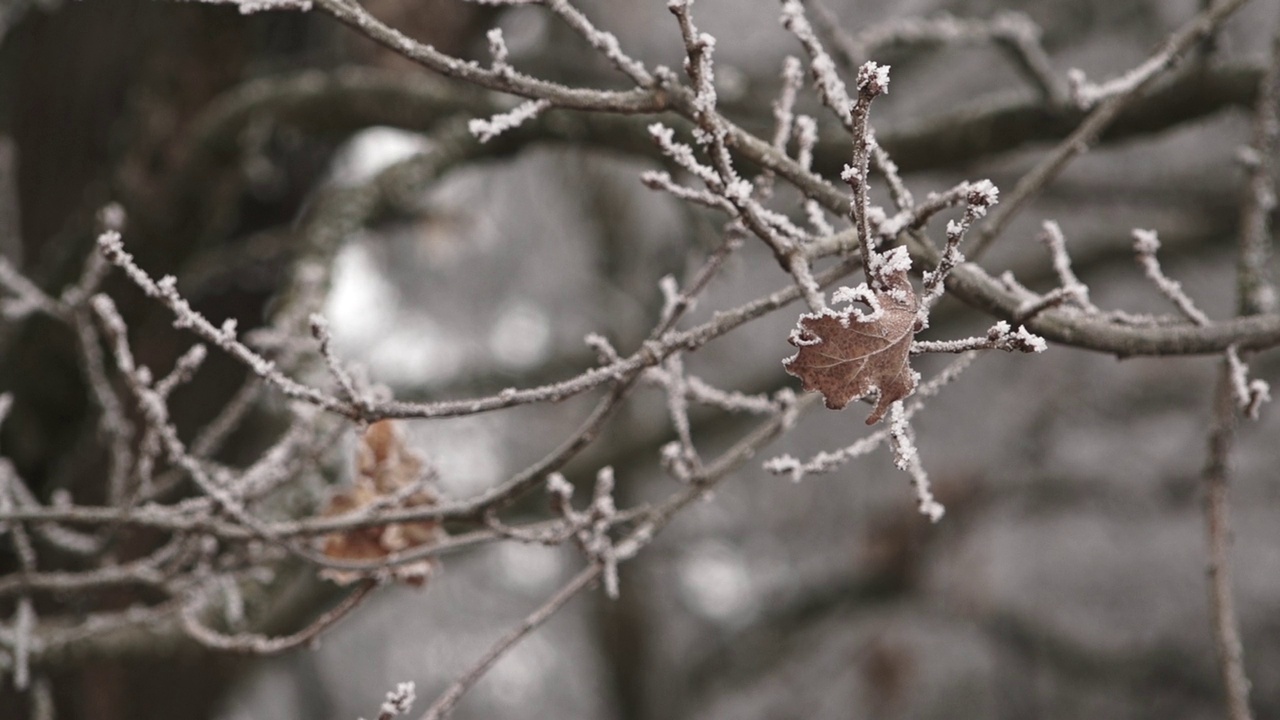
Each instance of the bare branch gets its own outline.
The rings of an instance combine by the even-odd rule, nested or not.
[[[1204,513],[1209,549],[1208,571],[1213,637],[1230,720],[1252,720],[1248,702],[1249,684],[1244,668],[1242,642],[1233,593],[1230,558],[1231,535],[1228,496],[1231,451],[1234,443],[1236,416],[1228,370],[1225,362],[1219,373],[1214,395],[1212,427],[1209,436],[1209,452],[1203,472],[1205,487]]]

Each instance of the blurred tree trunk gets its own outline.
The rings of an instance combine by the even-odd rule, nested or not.
[[[239,80],[252,57],[250,23],[233,11],[142,0],[72,3],[52,12],[30,11],[6,40],[3,71],[11,90],[3,121],[16,146],[23,266],[51,293],[75,278],[93,243],[95,212],[108,201],[123,200],[131,218],[129,243],[143,258],[172,273],[190,250],[183,237],[168,234],[182,227],[175,217],[162,218],[139,202],[163,187],[173,148],[185,126],[210,100]],[[95,447],[96,415],[72,352],[74,339],[65,329],[35,319],[17,330],[0,364],[3,388],[15,390],[15,417],[6,427],[6,446],[39,495],[63,487],[84,498],[102,499],[101,451]],[[99,663],[53,676],[59,718],[131,719],[207,717],[231,675],[232,663],[191,654],[142,664]],[[163,356],[172,354],[161,334],[140,333],[136,341],[147,362],[164,363]],[[190,398],[190,406],[211,405],[212,395]],[[138,600],[125,591],[117,600],[122,606]],[[0,707],[18,710],[11,697]]]
[[[86,0],[43,9],[30,7],[0,40],[0,136],[9,136],[17,155],[16,190],[21,239],[11,260],[54,296],[78,275],[98,233],[96,214],[108,202],[119,202],[127,212],[126,242],[143,265],[156,274],[179,273],[198,254],[269,230],[284,238],[340,138],[306,139],[272,153],[278,181],[264,193],[234,157],[193,183],[180,176],[184,133],[216,97],[256,74],[336,64],[351,57],[378,64],[376,50],[340,41],[346,30],[318,15],[287,12],[241,16],[234,7],[146,0]],[[83,503],[103,500],[105,475],[97,414],[76,359],[74,338],[66,328],[36,316],[0,333],[0,392],[12,392],[16,401],[0,442],[40,497],[65,488]],[[243,660],[193,650],[144,662],[105,662],[52,674],[59,719],[137,720],[210,717]],[[163,374],[188,343],[171,332],[165,312],[117,284],[109,284],[129,324],[138,360]],[[276,279],[287,266],[287,254],[249,284],[240,279],[197,294],[197,308],[218,320],[234,316],[243,331],[262,324]],[[381,2],[380,11],[432,18],[413,34],[452,53],[463,53],[491,11],[435,2],[428,12],[419,3]],[[243,369],[214,354],[194,385],[182,389],[172,408],[180,428],[206,421],[243,380]],[[0,720],[27,716],[23,699],[0,687]],[[225,448],[226,457],[245,456],[271,439],[241,432],[240,447]],[[116,546],[121,561],[146,550],[154,540],[124,537]],[[7,545],[0,553],[0,574],[16,569]],[[127,589],[112,601],[122,608],[142,599]]]

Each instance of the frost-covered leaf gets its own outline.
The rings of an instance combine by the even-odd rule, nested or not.
[[[834,294],[833,300],[862,300],[872,309],[870,313],[861,312],[856,306],[802,315],[788,341],[800,351],[783,362],[786,371],[800,378],[805,390],[822,392],[827,408],[841,409],[853,400],[878,391],[877,404],[866,422],[873,425],[882,418],[892,403],[910,395],[916,386],[917,375],[909,366],[909,354],[916,327],[917,300],[905,270],[887,276],[884,290],[842,289]]]
[[[393,421],[385,420],[372,424],[357,443],[353,486],[334,494],[323,514],[327,518],[365,509],[376,514],[379,510],[398,509],[434,505],[438,498],[425,483],[431,478],[431,472],[421,456],[405,445],[402,435]],[[394,553],[437,542],[444,534],[439,522],[428,520],[353,529],[327,535],[323,545],[323,555],[334,560],[357,561],[378,561]],[[435,567],[429,559],[418,562],[398,565],[391,569],[390,576],[413,585],[422,585]],[[360,578],[362,574],[327,568],[321,575],[341,584],[348,584]]]

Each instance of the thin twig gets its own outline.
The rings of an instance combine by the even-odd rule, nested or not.
[[[881,289],[881,281],[875,272],[877,249],[872,240],[868,208],[870,147],[868,118],[872,101],[881,94],[888,91],[889,76],[888,67],[869,62],[859,68],[856,85],[858,98],[850,105],[849,114],[853,136],[853,153],[850,166],[846,168],[843,178],[853,192],[854,199],[850,207],[851,220],[855,225],[867,283],[874,289]]]
[[[1203,473],[1205,488],[1204,513],[1209,549],[1208,574],[1213,636],[1218,658],[1220,675],[1223,683],[1229,720],[1252,720],[1248,702],[1249,684],[1244,668],[1242,639],[1235,607],[1230,560],[1231,532],[1228,498],[1230,475],[1230,457],[1235,436],[1236,410],[1228,369],[1224,361],[1218,374],[1213,401],[1213,416],[1208,445],[1208,455]]]
[[[358,4],[344,0],[315,0],[315,5],[362,34],[439,74],[465,81],[471,84],[535,100],[546,100],[557,107],[622,113],[657,112],[666,108],[668,96],[658,89],[643,88],[627,91],[613,91],[573,88],[514,72],[483,68],[477,64],[447,55],[430,46],[414,40],[379,20]]]
[[[593,563],[581,571],[542,605],[523,619],[516,627],[506,633],[468,670],[450,685],[422,715],[420,720],[441,720],[449,715],[462,696],[477,682],[517,643],[539,627],[582,590],[594,583],[602,573],[604,567],[598,563]]]

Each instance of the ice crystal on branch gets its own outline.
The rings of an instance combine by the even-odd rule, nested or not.
[[[865,94],[873,98],[877,96],[888,92],[889,78],[889,66],[878,64],[874,62],[868,62],[859,68],[856,82],[856,86],[860,94]]]
[[[415,691],[415,684],[411,681],[399,683],[394,691],[389,692],[387,698],[381,709],[382,716],[393,716],[407,713],[416,698]]]

